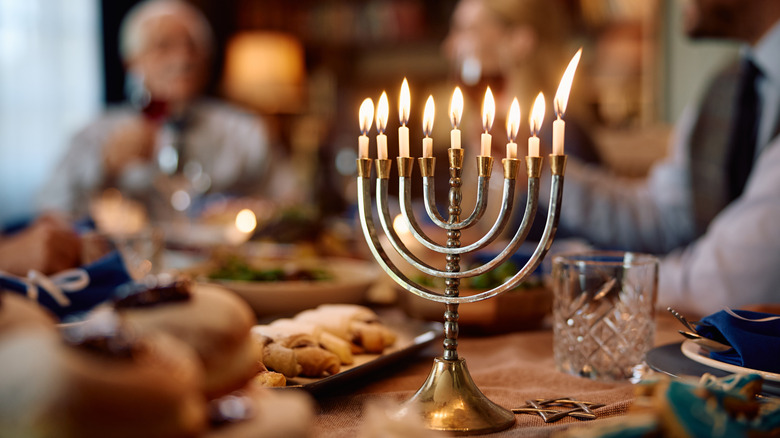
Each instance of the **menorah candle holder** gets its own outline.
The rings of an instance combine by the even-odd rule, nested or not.
[[[397,157],[399,179],[400,209],[411,232],[424,247],[446,256],[446,270],[434,268],[417,257],[407,248],[394,230],[388,206],[388,187],[392,164],[391,159],[377,159],[376,203],[381,227],[393,248],[407,262],[423,274],[445,279],[444,293],[429,290],[407,277],[390,259],[380,243],[372,212],[371,175],[372,159],[358,158],[358,198],[361,226],[370,250],[383,270],[402,288],[423,298],[445,304],[443,356],[435,358],[432,370],[425,383],[403,407],[420,411],[428,428],[463,435],[490,433],[508,428],[516,422],[513,413],[489,400],[477,387],[470,375],[464,359],[458,356],[458,305],[492,298],[516,287],[534,272],[550,248],[559,220],[566,155],[550,155],[552,181],[549,208],[543,235],[531,257],[521,269],[501,285],[474,295],[459,297],[460,279],[473,277],[494,269],[509,259],[525,240],[537,210],[542,164],[542,157],[526,157],[528,192],[525,210],[521,224],[505,248],[491,260],[477,267],[462,271],[460,265],[461,255],[477,251],[494,241],[506,228],[513,209],[520,160],[511,158],[502,159],[504,181],[501,209],[491,229],[475,242],[464,246],[461,242],[461,231],[478,223],[482,217],[488,202],[488,188],[493,162],[492,157],[478,156],[477,200],[473,212],[461,220],[463,149],[451,147],[448,151],[449,165],[449,191],[447,217],[440,215],[435,202],[434,174],[435,157],[418,158],[423,180],[424,204],[431,221],[446,232],[446,246],[439,245],[428,237],[415,219],[411,203],[411,183],[414,158]]]

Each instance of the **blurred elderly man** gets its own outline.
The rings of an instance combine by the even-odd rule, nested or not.
[[[570,229],[575,229],[598,246],[664,254],[659,275],[659,303],[695,313],[711,313],[725,306],[736,307],[752,304],[780,302],[780,167],[780,143],[778,119],[780,107],[780,3],[776,0],[693,0],[688,2],[685,19],[686,31],[690,37],[736,39],[744,42],[740,58],[713,79],[700,102],[685,115],[678,125],[669,159],[653,168],[647,181],[640,183],[621,181],[573,161],[568,166],[561,223]]]
[[[271,152],[266,129],[259,118],[222,102],[202,97],[213,45],[211,29],[201,13],[187,3],[177,0],[149,0],[138,5],[127,15],[120,30],[121,52],[128,74],[128,103],[108,110],[74,137],[70,149],[41,194],[42,207],[60,209],[79,215],[88,213],[89,199],[108,187],[118,187],[124,195],[140,200],[148,206],[158,205],[170,209],[172,194],[179,192],[185,197],[173,198],[173,208],[180,210],[188,208],[190,198],[204,193],[217,192],[245,195],[262,194],[264,179],[268,173]]]

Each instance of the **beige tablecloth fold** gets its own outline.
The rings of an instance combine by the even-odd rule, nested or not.
[[[507,408],[523,406],[528,399],[562,397],[566,396],[607,405],[596,411],[601,419],[625,414],[634,397],[632,384],[626,383],[603,383],[560,373],[555,370],[552,348],[552,331],[520,332],[488,337],[461,337],[459,344],[459,355],[465,358],[472,376],[478,387],[494,402]],[[423,355],[408,359],[405,363],[383,371],[357,390],[349,389],[350,393],[320,399],[320,410],[315,420],[314,437],[345,437],[358,436],[363,426],[364,411],[366,404],[388,401],[399,403],[409,398],[423,383],[431,368],[433,356],[441,353],[441,346],[438,342]],[[485,436],[496,437],[540,437],[549,436],[576,424],[582,424],[589,420],[567,418],[546,425],[538,415],[518,414],[516,418],[517,422],[511,429]]]

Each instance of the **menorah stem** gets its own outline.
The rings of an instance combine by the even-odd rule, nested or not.
[[[450,149],[449,158],[449,199],[448,216],[448,222],[452,224],[460,221],[462,196],[462,149]],[[458,304],[445,304],[444,325],[444,348],[443,359],[448,360],[455,360],[459,357],[457,351],[459,330],[458,323]],[[446,278],[445,283],[445,295],[449,297],[459,297],[460,278]],[[447,248],[457,248],[461,246],[461,230],[447,230]],[[460,254],[446,254],[446,272],[458,272],[460,268]]]

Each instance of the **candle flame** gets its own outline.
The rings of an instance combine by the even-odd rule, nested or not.
[[[515,141],[519,128],[521,117],[520,106],[517,98],[515,97],[512,102],[507,118],[507,136],[510,141],[513,142]]]
[[[581,47],[573,57],[565,71],[559,85],[558,89],[554,98],[554,109],[558,118],[562,118],[565,112],[576,69],[578,65],[582,51]]]
[[[495,101],[492,92],[488,86],[483,103],[482,119],[484,132],[488,133],[492,127],[495,115]]]
[[[462,117],[464,106],[464,100],[463,95],[459,87],[456,87],[453,93],[451,101],[450,110],[450,118],[451,124],[454,129],[458,128]]]
[[[256,216],[252,210],[248,209],[243,209],[236,215],[235,225],[238,230],[243,233],[249,233],[255,230],[257,225],[257,221]]]
[[[381,134],[383,134],[386,128],[387,123],[389,116],[389,106],[387,94],[384,90],[377,104],[376,117],[376,121],[377,131]]]
[[[533,106],[531,114],[529,119],[530,129],[533,136],[537,136],[541,128],[543,122],[544,116],[546,110],[546,106],[544,96],[541,91],[536,98]]]
[[[362,103],[360,107],[359,114],[360,130],[362,135],[366,135],[371,127],[374,114],[374,107],[373,102],[370,98],[366,98]]]
[[[427,100],[425,105],[423,119],[423,132],[426,137],[430,136],[432,132],[435,112],[435,108],[433,96],[431,94]]]
[[[409,120],[410,111],[411,103],[410,91],[407,79],[404,78],[401,88],[400,95],[399,104],[400,102],[399,111],[399,119],[402,126],[406,126]]]

